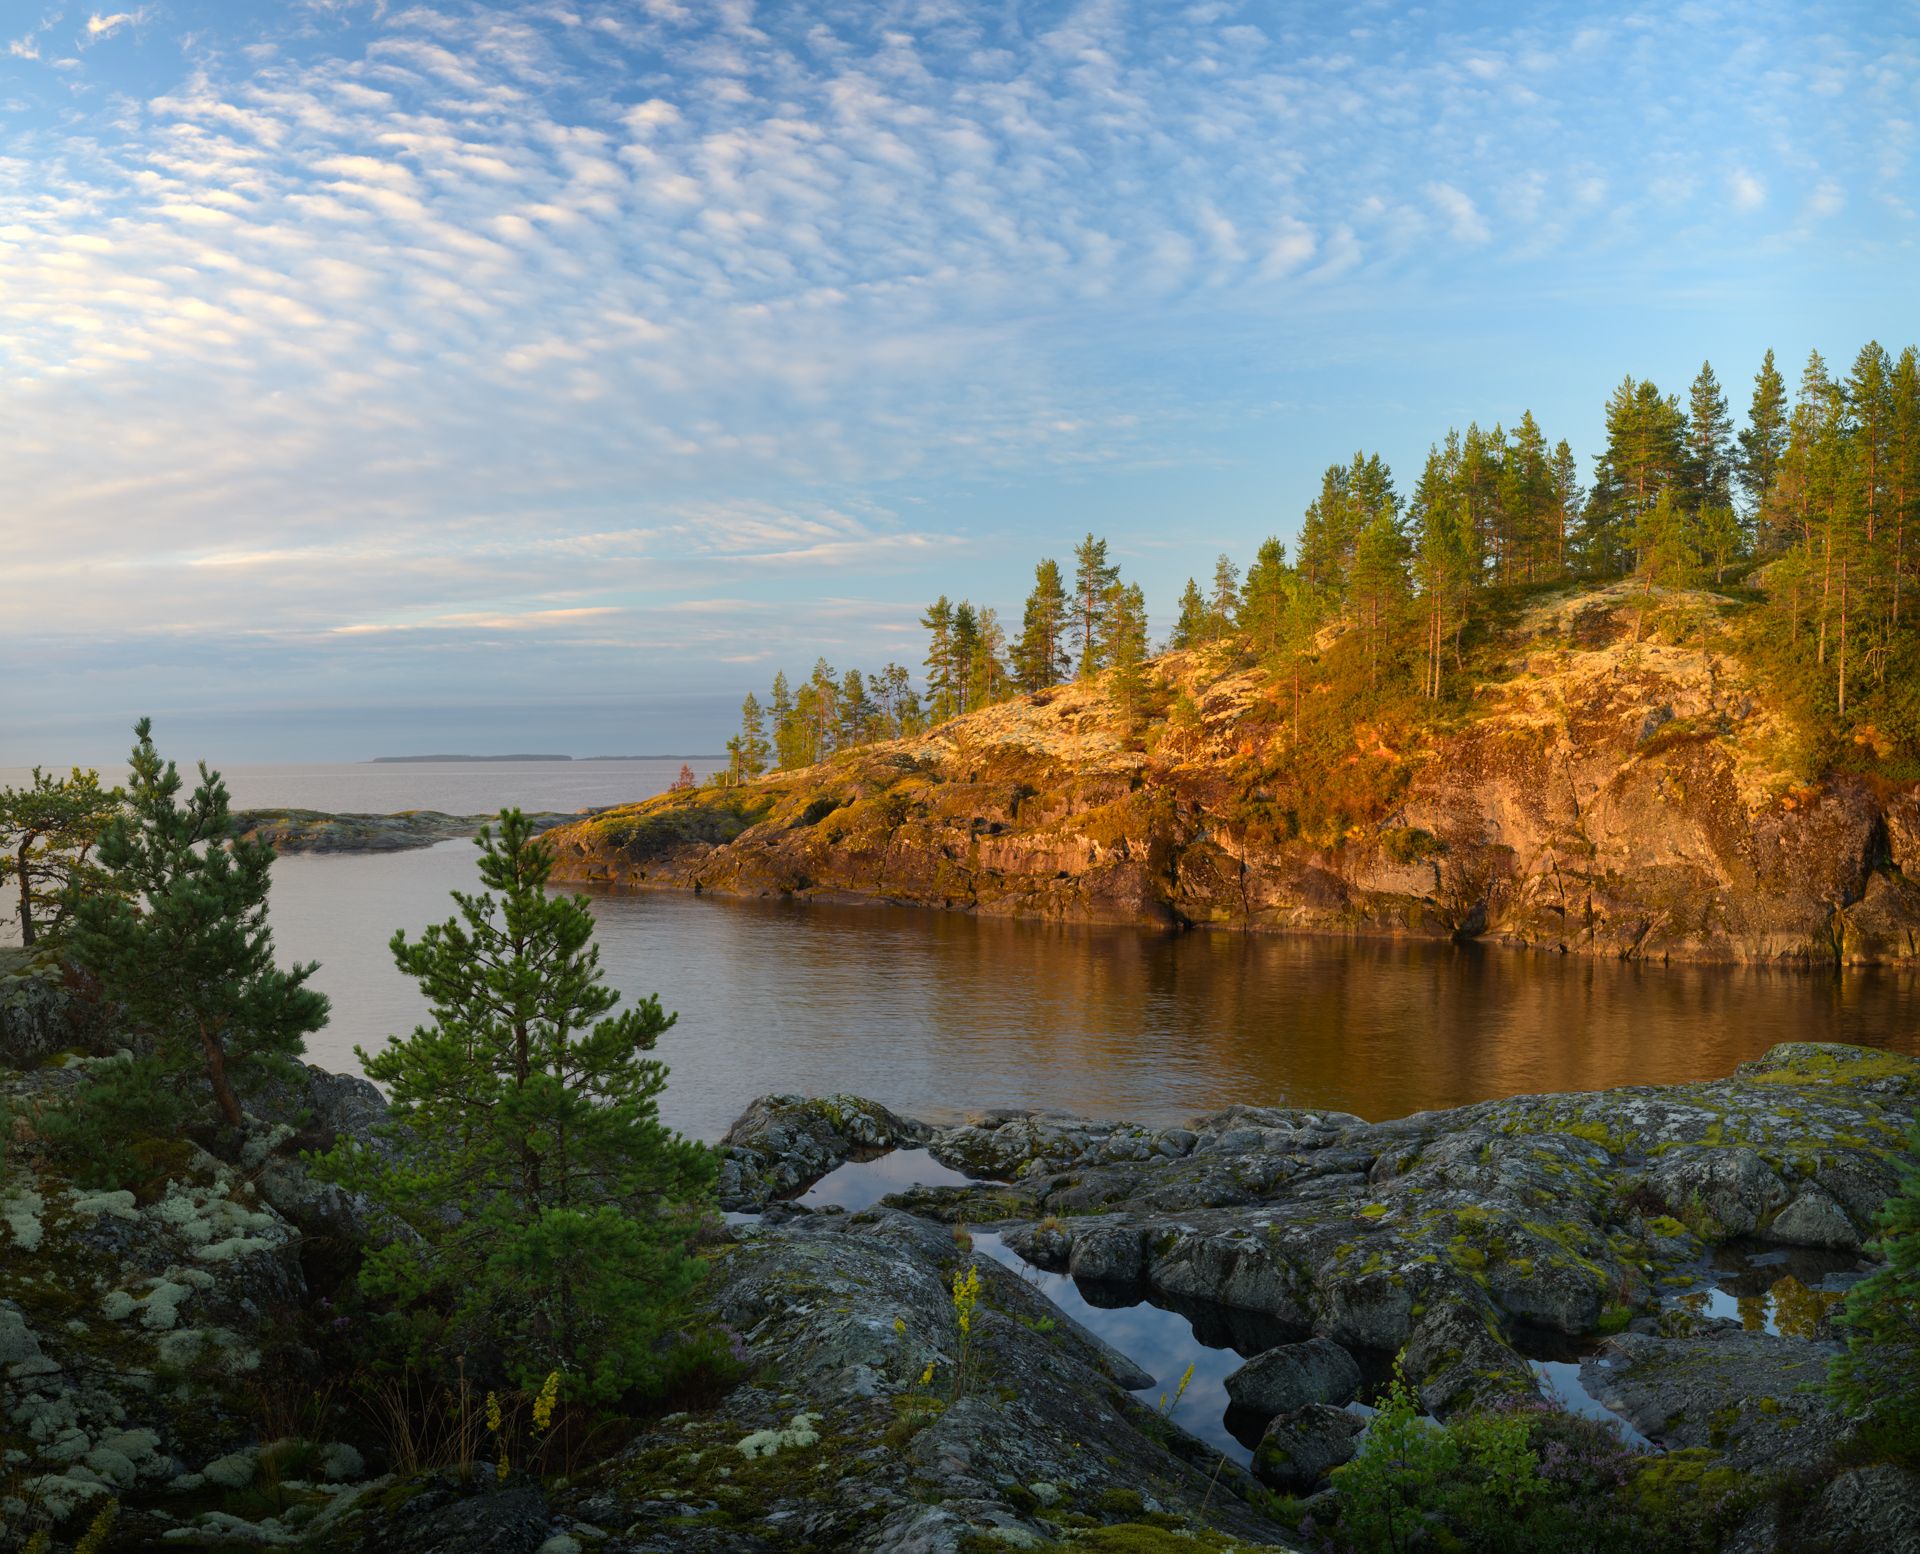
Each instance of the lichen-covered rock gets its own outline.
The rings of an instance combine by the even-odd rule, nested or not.
[[[1292,1412],[1313,1403],[1343,1405],[1358,1396],[1363,1379],[1359,1366],[1345,1349],[1325,1338],[1315,1338],[1301,1343],[1281,1346],[1262,1352],[1225,1378],[1225,1388],[1236,1407],[1264,1417]]]
[[[1802,1520],[1807,1532],[1826,1541],[1827,1548],[1872,1550],[1876,1554],[1920,1554],[1920,1472],[1891,1463],[1879,1463],[1843,1472],[1827,1485]]]
[[[1489,1313],[1468,1300],[1445,1300],[1426,1310],[1404,1350],[1402,1364],[1426,1411],[1439,1416],[1494,1407],[1534,1396],[1538,1388],[1529,1365],[1505,1340]]]
[[[1253,1472],[1263,1482],[1286,1493],[1305,1494],[1315,1491],[1332,1471],[1357,1456],[1366,1422],[1363,1417],[1326,1403],[1310,1403],[1270,1420],[1253,1456]]]
[[[1834,1198],[1820,1187],[1809,1183],[1760,1232],[1760,1239],[1777,1245],[1850,1250],[1858,1249],[1863,1244],[1860,1232],[1846,1212]]]
[[[1847,1433],[1850,1425],[1825,1395],[1824,1383],[1835,1344],[1720,1328],[1686,1338],[1628,1333],[1609,1340],[1580,1369],[1586,1388],[1658,1445],[1677,1449],[1709,1447],[1735,1469],[1780,1472],[1817,1466]]]
[[[1647,1175],[1644,1188],[1656,1197],[1667,1214],[1717,1238],[1748,1235],[1787,1200],[1790,1193],[1777,1174],[1749,1147],[1696,1149],[1661,1159]]]
[[[758,1210],[774,1199],[795,1196],[820,1177],[852,1158],[866,1158],[896,1148],[923,1144],[931,1133],[925,1124],[898,1115],[878,1103],[847,1095],[816,1098],[779,1095],[758,1098],[724,1135],[718,1190],[722,1208],[737,1211]]]
[[[827,1549],[876,1554],[912,1549],[955,1554],[985,1538],[1017,1547],[1056,1543],[1063,1515],[1102,1522],[1185,1516],[1252,1546],[1284,1546],[1277,1528],[1245,1500],[1251,1480],[1130,1394],[1152,1379],[1073,1323],[1027,1282],[934,1224],[885,1208],[850,1215],[777,1212],[737,1230],[738,1242],[723,1252],[706,1297],[711,1315],[736,1333],[749,1377],[712,1411],[651,1424],[617,1459],[554,1498],[554,1512],[624,1530],[627,1548],[697,1554]],[[982,1290],[965,1348],[953,1316],[952,1277],[968,1265],[979,1269]]]

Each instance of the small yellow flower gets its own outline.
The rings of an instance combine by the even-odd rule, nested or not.
[[[506,1442],[503,1437],[500,1443],[499,1455],[496,1465],[496,1477],[498,1482],[503,1482],[508,1478],[510,1469]]]
[[[962,1335],[970,1334],[971,1322],[981,1291],[981,1280],[977,1265],[970,1265],[965,1273],[955,1275],[952,1288],[953,1302],[958,1329]]]
[[[536,1428],[542,1431],[549,1429],[557,1402],[562,1373],[556,1369],[546,1379],[533,1407],[533,1420]]]
[[[897,1335],[904,1335],[906,1332],[906,1325],[903,1319],[896,1317],[893,1323],[893,1329]]]
[[[924,1387],[928,1385],[934,1373],[935,1365],[934,1361],[929,1361],[920,1376],[918,1385]]]
[[[486,1426],[489,1432],[496,1434],[500,1431],[503,1421],[501,1406],[495,1393],[491,1391],[486,1396]]]

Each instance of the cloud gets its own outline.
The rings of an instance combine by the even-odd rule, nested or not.
[[[1447,182],[1433,181],[1424,185],[1424,193],[1445,219],[1450,233],[1458,242],[1478,245],[1490,241],[1491,233],[1472,199],[1457,187]]]
[[[40,21],[19,37],[8,41],[8,53],[10,57],[26,60],[36,60],[40,58],[39,39],[62,19],[63,11],[55,9],[45,13]]]
[[[1010,510],[1035,530],[1120,479],[1125,513],[1184,472],[1246,466],[1235,440],[1276,396],[1312,400],[1300,436],[1369,434],[1377,411],[1252,377],[1350,367],[1438,297],[1539,296],[1550,281],[1578,297],[1683,287],[1753,260],[1751,234],[1721,233],[1705,208],[1761,210],[1796,190],[1803,219],[1834,224],[1837,254],[1894,251],[1907,238],[1915,63],[1849,24],[1703,29],[1655,10],[1603,26],[1462,24],[1441,13],[1307,14],[1282,41],[1216,4],[1075,0],[1035,30],[1024,10],[913,0],[882,8],[556,0],[316,0],[207,22],[176,52],[178,7],[66,13],[86,42],[140,38],[140,95],[93,49],[19,96],[0,155],[1,488],[29,495],[5,512],[9,573],[62,581],[21,592],[0,622],[0,654],[64,632],[118,642],[222,631],[332,642],[340,625],[395,627],[361,637],[449,644],[459,632],[582,634],[550,610],[646,608],[691,630],[720,622],[673,599],[811,598],[824,581],[916,579],[945,589]],[[8,46],[33,58],[57,11]],[[1293,480],[1291,446],[1274,452],[1273,489]],[[1353,320],[1334,347],[1319,320]]]
[[[104,14],[97,12],[91,13],[86,21],[80,41],[83,48],[106,40],[125,28],[140,26],[149,19],[150,11],[148,7],[143,6],[133,11]]]

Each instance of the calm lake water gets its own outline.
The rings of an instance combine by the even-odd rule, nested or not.
[[[642,893],[591,896],[608,978],[629,995],[654,992],[681,1018],[659,1047],[674,1069],[665,1109],[678,1127],[712,1139],[759,1093],[852,1091],[935,1121],[989,1105],[1051,1106],[1086,1114],[1173,1121],[1236,1101],[1335,1108],[1377,1119],[1511,1094],[1717,1077],[1780,1040],[1845,1040],[1920,1052],[1920,983],[1911,973],[1810,974],[1739,969],[1646,967],[1500,951],[1196,933],[1180,936],[987,920],[929,911]],[[457,840],[423,852],[375,857],[292,857],[277,863],[273,916],[284,953],[323,962],[317,983],[335,999],[334,1023],[314,1043],[318,1062],[350,1067],[352,1046],[410,1027],[423,1010],[385,952],[387,937],[447,915],[447,890],[472,882],[472,844]]]
[[[936,1121],[985,1106],[1027,1105],[1165,1121],[1239,1101],[1335,1108],[1377,1119],[1509,1094],[1720,1076],[1782,1039],[1842,1040],[1920,1052],[1920,979],[1907,972],[1820,973],[1620,964],[1489,949],[1064,927],[913,910],[603,891],[592,898],[608,978],[630,996],[654,991],[681,1018],[659,1046],[674,1071],[665,1111],[684,1131],[714,1139],[757,1093],[853,1091]],[[272,913],[282,957],[322,962],[316,982],[334,1001],[333,1023],[312,1044],[316,1062],[352,1069],[353,1048],[410,1028],[425,1012],[412,984],[393,968],[386,941],[449,915],[448,891],[474,885],[472,843],[460,840],[402,855],[290,856],[277,862]],[[675,762],[235,767],[227,775],[236,804],[381,811],[417,807],[480,813],[506,804],[572,810],[660,791],[679,769]]]

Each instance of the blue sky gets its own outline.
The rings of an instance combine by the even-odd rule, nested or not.
[[[1101,531],[1164,624],[1183,578],[1294,529],[1326,463],[1377,447],[1407,485],[1447,426],[1535,416],[1590,464],[1605,391],[1629,370],[1678,390],[1710,356],[1740,410],[1761,351],[1774,346],[1791,380],[1812,346],[1843,362],[1870,336],[1896,347],[1916,335],[1920,9],[1913,4],[1516,7],[904,0],[503,0],[495,4],[165,0],[111,10],[0,0],[0,763],[110,758],[146,710],[170,749],[228,760],[347,758],[425,748],[668,751],[718,748],[743,691],[823,654],[838,667],[920,659],[916,615],[940,591],[1017,613],[1034,561]]]

